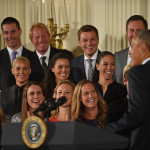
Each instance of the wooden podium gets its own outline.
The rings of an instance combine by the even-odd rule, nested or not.
[[[39,148],[36,149],[41,150],[102,150],[123,149],[127,148],[129,141],[129,139],[125,137],[109,132],[103,129],[99,129],[85,124],[74,121],[71,121],[67,122],[55,122],[47,123],[47,136],[45,141],[43,145]],[[6,123],[2,134],[1,143],[3,150],[28,150],[31,148],[29,148],[25,145],[21,135],[22,123]]]

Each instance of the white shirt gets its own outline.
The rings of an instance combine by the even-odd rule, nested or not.
[[[129,54],[129,52],[131,49],[131,47],[129,47],[128,55],[127,60],[127,64],[131,63],[131,58]]]
[[[50,45],[47,51],[44,55],[42,55],[36,50],[37,55],[39,58],[41,64],[42,66],[42,62],[41,57],[46,56],[46,58],[45,62],[47,65],[48,67],[50,53]]]
[[[16,58],[22,56],[23,46],[22,45],[16,50],[14,51],[17,51]],[[15,50],[13,50],[7,46],[8,51],[11,62],[12,65],[12,52]]]
[[[141,63],[144,64],[149,61],[150,61],[150,57],[146,59]]]
[[[84,66],[87,80],[88,78],[88,72],[89,64],[87,60],[88,59],[90,58],[86,58],[88,57],[84,54]],[[96,60],[97,58],[98,50],[97,50],[94,55],[93,55],[91,59],[93,59],[92,63],[93,71],[95,68]]]

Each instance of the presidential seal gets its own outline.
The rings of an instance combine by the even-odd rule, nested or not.
[[[37,148],[41,146],[44,142],[46,138],[47,133],[47,129],[46,125],[44,121],[38,117],[34,116],[30,116],[32,117],[27,118],[24,122],[22,126],[22,137],[25,144],[30,148]]]

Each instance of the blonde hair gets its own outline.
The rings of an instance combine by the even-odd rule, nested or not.
[[[123,72],[123,79],[124,77],[127,81],[127,72],[132,68],[132,64],[130,64],[132,63],[128,64],[124,67]]]
[[[75,84],[73,83],[69,80],[62,80],[64,81],[60,81],[56,86],[54,90],[53,98],[56,98],[58,87],[63,84],[69,84],[72,88],[74,92]],[[59,111],[58,109],[53,111],[52,110],[52,114],[51,117],[55,116]]]
[[[80,100],[81,98],[81,90],[83,86],[84,85],[88,83],[92,84],[94,87],[96,91],[98,98],[98,104],[97,102],[98,107],[98,111],[97,118],[96,118],[98,122],[98,128],[103,127],[104,127],[104,121],[106,117],[107,108],[107,104],[106,103],[103,99],[95,85],[90,81],[88,80],[81,80],[76,86],[74,90],[71,106],[71,116],[72,120],[76,120],[81,122],[85,119],[84,116],[85,110],[83,105]]]
[[[29,33],[29,37],[31,41],[33,37],[33,31],[32,33],[33,29],[37,28],[40,29],[44,29],[49,36],[50,36],[50,34],[49,30],[45,24],[41,23],[35,23],[37,24],[33,24],[30,29]]]
[[[74,91],[75,86],[76,85],[69,80],[62,80],[64,81],[60,81],[56,86],[54,90],[53,98],[56,98],[57,92],[58,87],[63,84],[69,84],[73,89]]]
[[[28,58],[21,56],[22,57],[17,57],[13,62],[12,67],[14,67],[17,60],[18,61],[24,61],[28,63],[29,67],[30,68],[31,68],[30,61],[29,62]]]

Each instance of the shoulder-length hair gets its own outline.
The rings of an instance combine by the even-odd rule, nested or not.
[[[21,116],[21,121],[24,122],[27,117],[27,113],[29,110],[29,105],[27,99],[27,92],[30,86],[33,85],[39,85],[37,86],[41,87],[43,94],[44,96],[44,91],[42,86],[39,82],[33,81],[29,81],[31,82],[28,82],[24,88],[23,93],[22,103]]]
[[[55,54],[52,58],[49,64],[48,69],[42,82],[43,88],[44,88],[45,94],[46,99],[52,98],[53,96],[54,88],[56,87],[56,83],[55,76],[54,71],[53,73],[51,69],[54,68],[55,65],[57,60],[62,59],[67,59],[69,62],[71,68],[71,61],[68,55],[63,53],[57,53],[59,54]],[[71,79],[71,74],[70,72],[69,79]]]
[[[84,119],[85,109],[81,101],[80,102],[81,98],[81,92],[83,85],[87,84],[88,83],[92,84],[94,87],[98,96],[98,104],[97,102],[98,108],[98,113],[96,118],[98,122],[98,127],[101,128],[99,127],[104,127],[104,121],[106,117],[107,109],[107,105],[105,101],[103,99],[95,85],[90,81],[88,80],[83,79],[85,80],[81,80],[76,86],[74,90],[71,106],[71,116],[72,120],[76,120],[82,122],[84,122]]]
[[[74,92],[75,84],[73,83],[69,80],[63,80],[65,81],[60,81],[56,86],[54,90],[53,98],[56,98],[57,94],[58,87],[63,84],[67,84],[71,86]],[[59,111],[59,109],[55,110],[52,112],[52,117],[56,115]]]

